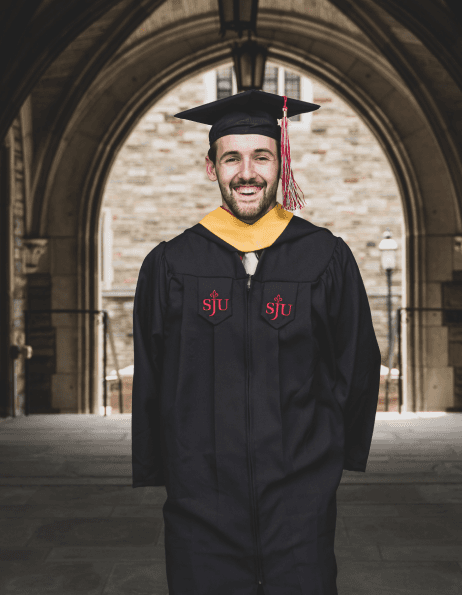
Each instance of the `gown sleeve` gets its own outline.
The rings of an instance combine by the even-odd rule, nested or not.
[[[352,251],[342,238],[338,237],[333,257],[329,266],[329,273],[326,277],[329,300],[328,309],[329,320],[334,347],[336,376],[334,389],[335,395],[344,413],[345,442],[344,469],[365,472],[371,444],[377,408],[380,378],[381,356],[373,325],[368,298],[360,272]]]
[[[132,393],[132,415],[131,422],[132,444],[132,487],[153,486],[165,486],[161,452],[160,384],[163,353],[163,320],[166,307],[167,283],[166,266],[164,253],[165,240],[152,250],[145,258],[140,269],[135,293],[133,315],[134,369]]]

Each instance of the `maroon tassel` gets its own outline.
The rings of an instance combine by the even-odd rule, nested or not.
[[[291,167],[290,145],[289,141],[288,130],[287,105],[287,97],[283,95],[284,99],[283,116],[281,124],[281,148],[282,170],[282,190],[284,199],[283,202],[283,208],[289,211],[300,209],[307,205],[303,204],[304,197],[303,192],[295,181]]]

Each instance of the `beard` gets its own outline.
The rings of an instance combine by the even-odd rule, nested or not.
[[[240,180],[233,182],[228,186],[221,183],[220,178],[218,181],[223,200],[229,210],[240,220],[248,224],[253,224],[273,208],[276,204],[277,190],[279,182],[279,176],[276,182],[272,185],[268,187],[265,181],[249,180],[246,181]],[[251,186],[253,185],[262,187],[262,195],[257,202],[252,200],[248,203],[241,201],[233,194],[233,188],[246,185]]]

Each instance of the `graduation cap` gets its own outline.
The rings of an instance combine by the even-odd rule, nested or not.
[[[222,136],[234,134],[258,134],[274,138],[281,143],[283,206],[286,210],[292,211],[302,207],[303,193],[294,179],[291,167],[290,148],[288,133],[288,118],[296,115],[313,111],[319,108],[319,105],[257,90],[249,90],[175,114],[175,117],[210,125],[209,138],[210,145]],[[280,126],[277,119],[281,120]]]

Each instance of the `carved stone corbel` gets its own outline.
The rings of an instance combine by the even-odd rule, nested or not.
[[[27,274],[31,274],[36,272],[40,258],[46,251],[48,247],[48,239],[44,238],[23,238],[22,242],[23,246],[22,256],[23,258],[23,272]]]

